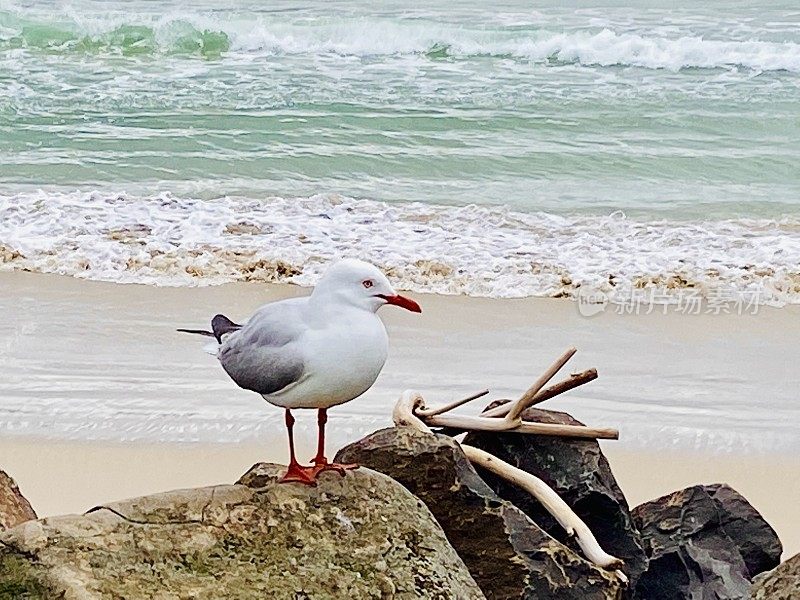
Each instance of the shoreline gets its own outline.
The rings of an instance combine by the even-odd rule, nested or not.
[[[714,302],[736,294],[744,305],[778,303],[800,304],[800,222],[790,210],[774,217],[686,218],[627,215],[621,210],[584,207],[575,211],[526,210],[524,206],[475,203],[450,205],[422,202],[391,202],[326,193],[302,197],[222,195],[203,199],[164,191],[141,195],[97,190],[56,191],[47,186],[39,190],[0,196],[0,265],[4,269],[66,274],[98,281],[188,287],[251,281],[267,283],[314,285],[328,262],[351,254],[356,243],[359,256],[381,268],[400,288],[421,293],[458,294],[490,298],[570,297],[601,296],[624,304],[642,291],[666,303],[695,303],[703,299]]]

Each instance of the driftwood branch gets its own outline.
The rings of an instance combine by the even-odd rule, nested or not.
[[[532,386],[515,402],[509,402],[483,412],[480,416],[451,415],[445,413],[472,400],[484,396],[484,392],[438,407],[417,407],[415,414],[429,426],[442,427],[441,433],[453,436],[468,431],[497,431],[590,439],[619,439],[618,429],[610,428],[594,428],[578,425],[534,423],[523,421],[521,417],[522,412],[530,406],[586,383],[598,377],[596,370],[592,369],[576,374],[546,389],[542,389],[576,352],[575,348],[570,348],[541,375]]]
[[[556,520],[564,529],[570,537],[574,537],[587,559],[599,566],[609,569],[616,569],[624,565],[622,560],[610,555],[603,550],[586,524],[572,510],[556,492],[540,479],[531,474],[521,470],[482,450],[468,445],[462,445],[462,449],[470,462],[488,470],[533,495]]]
[[[512,421],[519,419],[521,413],[533,403],[536,396],[539,392],[572,357],[577,352],[576,348],[571,347],[550,366],[515,403],[511,405],[507,414],[506,418]]]
[[[489,418],[482,416],[451,415],[437,414],[430,417],[419,411],[418,415],[429,426],[452,428],[458,431],[497,431],[578,438],[601,439],[619,439],[619,433],[617,429],[611,428],[595,428],[578,425],[573,425],[538,423],[522,421],[518,419],[512,420],[507,416],[503,418]]]
[[[496,457],[477,448],[462,443],[461,447],[470,461],[490,471],[529,492],[540,501],[545,508],[567,532],[570,536],[574,536],[588,560],[601,567],[615,570],[624,564],[621,560],[604,552],[587,526],[558,495],[555,491],[540,479],[507,463]],[[403,393],[394,408],[393,417],[395,425],[411,427],[421,431],[431,433],[430,427],[418,415],[425,410],[424,399],[420,394],[409,390]],[[506,419],[484,419],[501,423]]]
[[[467,397],[436,408],[426,409],[421,409],[417,412],[423,416],[429,417],[441,414],[447,412],[463,405],[469,402],[489,394],[489,390],[485,389]]]
[[[598,376],[595,368],[572,374],[567,378],[546,388],[542,388],[566,363],[576,352],[575,348],[570,348],[516,401],[508,402],[482,412],[480,416],[483,418],[506,417],[510,414],[520,415],[525,409],[592,381]],[[576,426],[557,426],[561,427],[576,427],[574,430],[567,429],[561,430],[553,427],[541,427],[537,423],[535,428],[522,427],[516,431],[522,433],[533,433],[543,435],[557,435],[588,438],[618,439],[618,431],[610,428],[593,429],[598,435],[590,434],[585,427],[581,430]],[[474,427],[451,422],[446,424],[440,419],[436,423],[425,420],[431,425],[443,427],[439,432],[453,437]],[[425,417],[439,415],[483,395],[481,394],[445,406],[426,409],[420,415]],[[509,430],[513,427],[477,427],[482,430]]]
[[[400,398],[394,407],[392,416],[394,424],[399,427],[404,426],[411,427],[423,432],[432,433],[429,427],[415,414],[418,409],[424,408],[425,404],[421,394],[410,390],[407,390],[402,393]]]
[[[566,379],[544,389],[537,393],[530,405],[531,406],[538,404],[577,387],[583,385],[592,381],[598,377],[597,370],[593,368],[577,373],[573,373]],[[509,413],[511,406],[510,402],[483,412],[481,416],[488,417],[502,417]]]

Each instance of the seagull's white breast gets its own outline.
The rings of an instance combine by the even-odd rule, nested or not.
[[[323,318],[314,319],[298,341],[303,350],[305,368],[302,378],[297,382],[275,393],[263,396],[269,403],[288,408],[325,408],[347,402],[359,396],[372,386],[384,365],[388,352],[388,337],[382,321],[373,312],[347,307]]]

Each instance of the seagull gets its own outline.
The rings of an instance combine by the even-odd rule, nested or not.
[[[225,371],[239,387],[259,393],[268,403],[284,408],[290,455],[288,469],[281,481],[314,485],[318,474],[329,469],[343,474],[358,465],[330,463],[325,455],[325,429],[328,408],[351,401],[370,389],[383,368],[388,352],[388,336],[383,323],[375,312],[384,305],[391,304],[419,314],[422,310],[416,302],[397,293],[383,273],[376,267],[360,260],[346,259],[331,264],[310,295],[266,304],[256,311],[250,319],[241,325],[220,314],[212,318],[211,331],[180,328],[181,332],[213,336],[217,341],[216,355]],[[318,449],[311,466],[300,465],[295,457],[292,409],[318,409]]]

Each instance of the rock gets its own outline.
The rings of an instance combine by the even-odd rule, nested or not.
[[[648,563],[639,532],[633,522],[625,496],[616,481],[597,441],[512,433],[470,432],[463,442],[480,448],[519,468],[540,478],[553,488],[588,526],[605,551],[624,560],[624,571],[634,585]],[[577,545],[567,538],[565,531],[534,497],[493,474],[479,470],[483,478],[500,497],[510,501],[553,537],[577,550]],[[530,408],[521,414],[525,421],[574,425],[582,424],[566,413]]]
[[[708,486],[696,485],[635,507],[633,516],[641,532],[650,561],[647,572],[642,575],[637,586],[637,596],[643,600],[741,600],[749,597],[750,585],[748,567],[737,542],[730,537],[723,526],[729,523],[736,535],[761,527],[738,522],[746,513],[735,497],[742,498],[726,486]],[[748,546],[744,551],[754,565],[759,554]],[[727,512],[725,506],[734,508],[734,512]],[[750,507],[754,515],[760,516]]]
[[[750,579],[758,574],[778,566],[783,548],[776,532],[743,496],[724,483],[703,486],[716,503],[720,515],[720,526],[736,545],[747,567]]]
[[[0,469],[0,531],[12,527],[29,520],[36,519],[37,517],[35,512],[28,501],[20,492],[14,480]]]
[[[800,596],[800,554],[797,554],[769,572],[760,575],[754,578],[751,599],[756,600],[797,600]]]
[[[442,526],[449,540],[466,564],[475,579],[488,599],[556,599],[607,600],[621,598],[622,587],[616,575],[595,566],[545,533],[517,508],[497,496],[478,475],[455,441],[448,437],[424,433],[410,428],[392,428],[378,431],[340,451],[335,459],[340,462],[357,462],[391,476],[423,500]]]
[[[333,472],[323,474],[317,487],[276,483],[285,467],[260,463],[243,476],[238,484],[175,491],[104,505],[81,516],[67,516],[31,521],[0,534],[0,598],[96,600],[103,599],[206,600],[382,598],[417,599],[461,598],[478,600],[485,598],[423,503],[390,478],[365,468],[349,473],[344,478]]]

